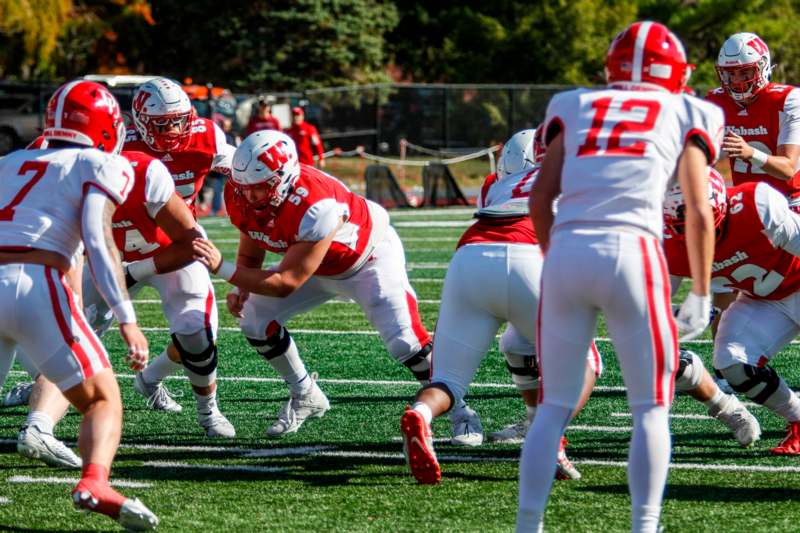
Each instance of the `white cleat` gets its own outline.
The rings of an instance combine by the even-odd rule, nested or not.
[[[40,460],[51,466],[78,469],[82,468],[82,459],[62,442],[55,438],[52,433],[44,433],[35,425],[23,427],[18,434],[17,449],[20,454],[28,458]]]
[[[18,383],[3,396],[2,403],[3,407],[12,407],[22,405],[27,405],[33,388],[34,383],[31,382],[27,383]]]
[[[307,418],[320,418],[330,409],[329,401],[316,382],[318,374],[314,373],[309,376],[312,381],[311,389],[307,393],[297,397],[292,396],[279,413],[276,421],[266,431],[267,437],[281,437],[287,434],[296,432]]]
[[[574,466],[566,455],[566,447],[568,443],[567,439],[562,435],[560,442],[559,449],[557,457],[557,461],[555,477],[556,480],[578,480],[582,477],[579,471]]]
[[[478,414],[468,406],[465,405],[450,415],[452,427],[452,433],[451,444],[456,446],[475,447],[480,446],[483,442],[484,437],[482,425]]]
[[[225,416],[221,412],[217,407],[208,413],[202,413],[198,412],[198,424],[205,430],[207,437],[218,438],[234,438],[236,434],[235,428]]]
[[[728,395],[719,407],[713,407],[709,410],[709,414],[723,423],[730,429],[741,446],[748,447],[760,439],[761,431],[760,425],[756,419],[738,399],[735,395]]]
[[[121,508],[117,522],[128,531],[148,531],[155,530],[159,522],[158,517],[143,504],[137,497],[133,499],[126,499]]]
[[[146,383],[141,372],[136,374],[134,381],[134,390],[147,399],[147,407],[151,409],[164,411],[174,413],[180,413],[182,410],[182,406],[174,400],[169,392],[162,383],[152,384]]]
[[[491,434],[489,440],[494,443],[511,444],[518,444],[523,443],[530,425],[530,421],[526,419],[524,422],[520,422],[507,426],[502,429]]]

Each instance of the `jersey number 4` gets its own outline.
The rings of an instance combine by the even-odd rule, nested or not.
[[[35,185],[45,174],[48,166],[48,162],[38,161],[25,161],[21,166],[17,174],[23,176],[29,172],[33,172],[33,176],[23,186],[10,202],[5,206],[0,209],[0,221],[12,221],[15,213],[15,209],[22,201]]]
[[[607,118],[614,97],[605,97],[592,101],[591,106],[595,111],[590,129],[584,142],[578,149],[577,156],[616,156],[643,157],[648,144],[641,139],[625,145],[621,145],[621,135],[627,132],[642,133],[651,131],[654,127],[662,105],[658,101],[634,98],[622,101],[619,107],[619,112],[624,116],[635,110],[646,109],[646,114],[643,120],[630,120]],[[609,127],[613,124],[605,149],[599,145],[599,138],[602,130],[606,127],[607,122]]]

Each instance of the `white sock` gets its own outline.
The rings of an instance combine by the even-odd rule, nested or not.
[[[432,420],[432,412],[430,408],[427,404],[418,401],[413,404],[412,409],[422,415],[426,423],[430,425]]]
[[[193,391],[196,400],[198,413],[210,413],[218,409],[216,402],[216,391],[212,392],[211,394],[205,395],[198,394],[197,392]]]
[[[629,456],[628,478],[632,504],[632,533],[657,533],[662,500],[668,472],[671,450],[671,438],[669,429],[668,406],[636,406],[631,408],[633,416],[633,432],[630,445]]]
[[[710,410],[715,407],[719,407],[722,402],[727,396],[722,390],[718,388],[717,391],[711,399],[703,402],[704,405]]]
[[[269,364],[278,372],[285,381],[294,395],[302,395],[307,393],[312,387],[312,382],[297,349],[294,339],[291,339],[288,349],[282,354],[274,358],[268,359]]]
[[[146,383],[151,384],[161,383],[167,377],[175,373],[184,366],[180,363],[176,363],[169,358],[165,349],[160,355],[150,362],[148,366],[142,372],[142,377]]]
[[[517,517],[517,533],[541,531],[544,512],[554,479],[559,446],[562,434],[570,419],[572,409],[564,407],[545,404],[538,407],[536,416],[527,434],[521,453],[519,491],[519,507]]]
[[[41,432],[51,434],[53,433],[54,423],[53,419],[46,413],[42,411],[30,411],[27,417],[26,425],[31,426],[36,426]]]

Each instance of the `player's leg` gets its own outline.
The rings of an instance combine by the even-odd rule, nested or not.
[[[421,483],[439,483],[440,470],[432,444],[431,421],[462,401],[481,361],[491,345],[501,322],[491,311],[491,307],[498,307],[507,292],[507,279],[505,275],[505,258],[499,255],[503,248],[491,247],[498,253],[494,257],[486,254],[486,246],[464,246],[456,252],[449,266],[442,290],[442,302],[436,326],[436,342],[433,354],[433,373],[429,384],[420,389],[412,407],[405,412],[401,420],[405,455],[412,474]],[[481,291],[474,291],[476,280],[481,280]]]
[[[276,419],[266,431],[268,437],[279,437],[297,431],[307,418],[322,417],[330,407],[329,401],[316,382],[316,373],[309,374],[300,356],[296,343],[288,330],[282,325],[292,317],[312,309],[330,299],[334,295],[322,289],[318,278],[312,277],[302,286],[286,298],[277,298],[251,294],[243,306],[243,317],[240,321],[241,330],[248,342],[285,381],[290,391],[290,398],[278,414]]]
[[[766,407],[787,421],[788,431],[787,438],[777,447],[772,450],[776,454],[800,455],[800,400],[783,380],[768,363],[770,359],[800,333],[795,313],[800,296],[793,295],[781,301],[755,300],[742,295],[724,312],[715,341],[714,365],[736,392],[746,395],[750,400]]]
[[[394,229],[390,227],[383,242],[376,247],[372,259],[356,275],[335,284],[337,291],[357,301],[371,323],[378,331],[390,355],[407,368],[422,385],[429,383],[431,364],[431,337],[421,320],[418,309],[416,293],[408,281],[403,246]],[[453,430],[452,444],[456,445],[477,446],[483,442],[483,432],[479,416],[462,400],[452,407],[449,415]]]
[[[679,366],[676,374],[675,385],[676,391],[684,392],[705,405],[710,415],[725,424],[733,433],[736,439],[742,446],[747,447],[751,445],[760,438],[761,431],[759,423],[734,394],[725,394],[704,366],[699,356],[690,350],[680,349],[679,354]]]
[[[537,341],[540,373],[539,402],[536,415],[525,439],[521,455],[519,505],[517,517],[517,532],[541,531],[544,512],[555,475],[561,437],[579,401],[585,378],[584,368],[586,353],[595,331],[597,309],[591,299],[593,291],[611,275],[588,246],[588,242],[572,241],[573,233],[561,234],[555,232],[542,275],[542,288],[537,323]],[[592,273],[598,279],[588,278],[582,265],[593,264]]]
[[[218,322],[217,307],[213,287],[207,270],[195,262],[173,272],[152,277],[149,282],[160,293],[164,313],[170,326],[171,340],[165,351],[154,363],[154,368],[147,367],[137,378],[136,384],[157,385],[166,377],[163,372],[172,372],[171,365],[179,365],[190,382],[196,402],[198,423],[210,437],[235,437],[235,429],[219,409],[217,398],[217,378],[218,352],[216,341]],[[162,366],[158,365],[161,358],[170,360]]]
[[[671,452],[671,438],[669,428],[669,410],[673,397],[674,375],[678,365],[677,332],[671,310],[669,283],[666,265],[660,245],[656,239],[627,235],[619,235],[619,249],[618,282],[610,285],[602,307],[607,320],[608,329],[619,358],[633,420],[633,429],[629,454],[628,477],[632,508],[632,532],[657,532]]]
[[[110,487],[108,479],[112,461],[118,446],[121,432],[122,408],[119,389],[104,348],[89,326],[72,293],[61,275],[54,269],[32,265],[25,265],[26,272],[19,284],[25,296],[16,311],[16,338],[32,362],[45,377],[57,386],[82,415],[79,440],[83,462],[82,478],[72,493],[76,507],[108,515],[126,527],[152,530],[158,523],[158,518],[137,500],[127,499]],[[53,332],[49,335],[41,335],[42,329]]]

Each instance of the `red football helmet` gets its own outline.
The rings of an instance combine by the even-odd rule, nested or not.
[[[684,235],[685,219],[685,201],[680,186],[676,183],[666,194],[664,204],[664,223],[665,227],[672,237],[682,239]],[[708,179],[708,197],[714,217],[714,225],[718,230],[727,213],[727,202],[725,181],[722,175],[714,168],[710,168]]]
[[[47,141],[61,141],[99,149],[106,152],[119,153],[125,138],[125,129],[119,105],[115,98],[104,86],[94,82],[82,80],[74,80],[59,87],[49,101],[47,106],[43,138]]]
[[[679,93],[687,83],[693,69],[693,65],[688,64],[683,44],[667,27],[657,22],[644,21],[634,23],[618,34],[612,42],[607,53],[605,73],[608,84],[630,85],[662,88],[673,93]]]

